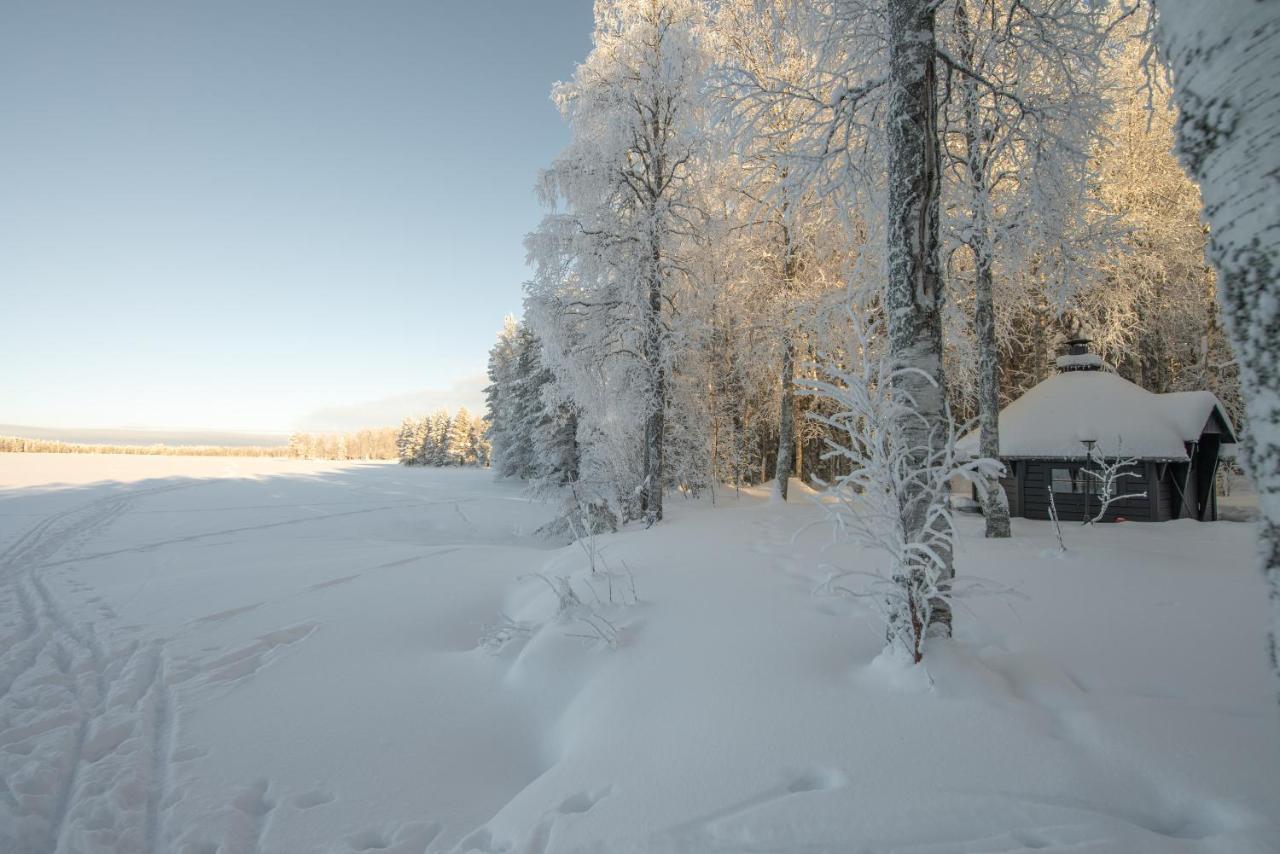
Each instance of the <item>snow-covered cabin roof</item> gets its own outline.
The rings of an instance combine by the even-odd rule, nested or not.
[[[1235,442],[1234,428],[1216,396],[1207,391],[1154,394],[1107,370],[1065,370],[1037,385],[1002,410],[999,417],[1000,455],[1003,459],[1034,458],[1069,459],[1086,457],[1086,439],[1093,439],[1098,450],[1106,457],[1128,457],[1166,461],[1187,461],[1186,442],[1198,441],[1215,412],[1219,418],[1222,442]],[[959,440],[958,450],[964,457],[977,454],[979,437],[976,430]]]

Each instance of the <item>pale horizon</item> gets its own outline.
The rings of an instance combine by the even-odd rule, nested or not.
[[[334,433],[397,426],[404,418],[421,416],[442,409],[452,412],[464,407],[473,413],[482,413],[484,409],[484,388],[488,380],[482,372],[462,378],[447,388],[424,388],[367,400],[317,406],[283,427],[229,425],[174,421],[168,422],[75,423],[64,421],[40,422],[0,417],[0,435],[21,435],[25,438],[47,438],[65,441],[81,441],[67,436],[79,433],[110,433],[114,431],[162,434],[204,433],[222,436],[286,436],[295,432]]]

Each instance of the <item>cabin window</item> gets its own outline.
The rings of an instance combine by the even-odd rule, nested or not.
[[[1059,494],[1074,494],[1097,493],[1097,479],[1090,476],[1077,466],[1069,468],[1052,468],[1051,487],[1053,492]]]

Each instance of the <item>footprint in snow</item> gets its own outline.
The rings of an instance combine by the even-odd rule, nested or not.
[[[176,763],[180,763],[192,761],[209,755],[210,751],[206,748],[192,747],[184,747],[173,751],[171,755],[171,760]]]
[[[363,854],[363,852],[380,852],[384,854],[421,854],[439,835],[444,826],[436,822],[410,822],[389,828],[368,828],[347,837],[343,845],[332,850],[337,854]]]
[[[787,786],[787,793],[796,794],[834,789],[848,784],[848,778],[840,769],[818,767],[806,770],[794,776]]]
[[[841,788],[849,783],[847,775],[839,769],[817,766],[789,773],[785,783],[693,821],[676,830],[677,836],[682,832],[708,832],[717,839],[734,839],[740,822],[756,810],[795,797]]]
[[[259,779],[243,790],[233,799],[232,804],[234,808],[247,815],[261,817],[267,815],[276,806],[275,802],[270,796],[270,783],[265,779]]]
[[[219,854],[220,844],[213,842],[200,841],[184,843],[177,851],[177,854]]]
[[[593,792],[582,791],[571,795],[563,800],[558,808],[558,812],[563,815],[586,813],[602,800],[612,794],[612,786],[610,785]]]
[[[326,789],[322,788],[317,788],[300,794],[291,799],[291,803],[296,809],[305,810],[333,802],[335,798],[334,794]]]
[[[232,683],[252,675],[275,659],[281,651],[306,638],[319,626],[315,623],[305,623],[263,635],[250,644],[204,665],[209,674],[206,678],[207,682],[214,684]]]

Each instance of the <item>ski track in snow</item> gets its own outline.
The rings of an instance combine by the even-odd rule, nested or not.
[[[43,566],[48,567],[93,560],[124,554],[146,552],[154,550],[163,546],[194,542],[210,538],[296,525],[337,518],[374,513],[396,508],[404,504],[394,504],[337,513],[321,514],[300,518],[247,526],[243,526],[166,539],[129,547],[45,562]]]
[[[165,814],[182,795],[175,787],[174,765],[202,757],[201,751],[175,753],[178,707],[173,691],[177,684],[202,673],[205,685],[231,685],[265,667],[281,648],[305,639],[316,625],[292,626],[264,636],[246,647],[226,653],[200,667],[170,668],[163,641],[111,640],[111,629],[67,612],[41,575],[51,569],[93,558],[156,548],[160,543],[82,556],[94,536],[130,510],[136,500],[199,485],[201,480],[148,488],[131,488],[50,515],[36,523],[0,553],[0,705],[0,852],[7,854],[69,854],[73,852],[160,854],[173,850],[165,825]],[[258,780],[237,794],[220,816],[220,842],[187,841],[180,851],[257,854],[275,804],[268,780]],[[99,615],[113,617],[108,606],[99,605]],[[87,586],[72,582],[72,589],[85,590]]]
[[[0,772],[0,849],[18,854],[75,850],[157,852],[163,819],[173,704],[165,677],[164,646],[132,642],[111,648],[100,638],[95,623],[68,615],[39,573],[55,557],[76,555],[95,534],[126,513],[136,499],[196,485],[184,483],[117,493],[51,515],[37,523],[0,554],[0,598],[9,617],[0,628]]]
[[[206,661],[184,656],[171,664],[163,640],[112,639],[112,628],[66,610],[41,574],[99,559],[150,551],[166,546],[412,506],[455,505],[472,499],[386,501],[385,491],[360,488],[366,501],[312,502],[306,505],[261,505],[275,509],[300,508],[311,512],[302,518],[228,528],[106,550],[89,551],[92,540],[144,498],[212,482],[195,480],[152,487],[120,487],[110,494],[43,517],[0,552],[0,804],[0,854],[168,854],[259,854],[280,800],[270,780],[261,777],[231,792],[229,800],[197,827],[167,830],[166,814],[185,795],[177,771],[209,754],[198,748],[177,749],[178,689],[229,689],[264,668],[289,647],[306,639],[319,625],[305,622],[267,633],[239,648],[215,651]],[[333,842],[330,851],[425,854],[445,828],[438,822],[413,821],[366,829]],[[319,788],[288,799],[293,809],[306,810],[332,803],[333,793]],[[456,548],[448,547],[370,567],[365,572],[407,565]],[[261,602],[202,617],[197,623],[217,623],[259,608]],[[311,504],[367,504],[368,498],[383,499],[375,506],[326,513]],[[86,600],[104,620],[116,617],[99,596]],[[356,579],[364,572],[312,585],[317,590]],[[82,592],[91,588],[71,578],[67,588]]]

